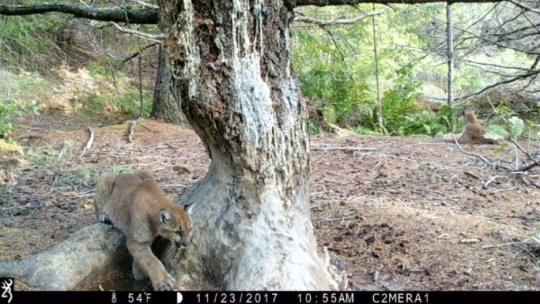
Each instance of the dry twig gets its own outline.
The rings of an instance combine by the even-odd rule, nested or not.
[[[378,149],[376,148],[367,148],[349,147],[311,147],[311,150],[315,151],[320,150],[340,150],[359,151],[375,151]]]
[[[94,133],[92,129],[93,128],[88,127],[88,131],[90,132],[90,136],[88,141],[85,147],[79,157],[79,158],[83,156],[88,150],[90,150],[94,140]]]
[[[483,183],[484,181],[484,179],[476,175],[471,172],[467,171],[464,171],[464,174],[468,175],[474,178],[481,180]]]
[[[517,143],[514,139],[510,138],[509,141],[511,142],[533,162],[516,170],[522,172],[527,171],[536,166],[540,166],[540,163],[531,155]]]

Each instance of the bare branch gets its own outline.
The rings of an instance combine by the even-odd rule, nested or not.
[[[521,32],[537,28],[539,25],[540,27],[540,23],[535,23],[537,24],[532,24],[529,26],[523,27],[507,33],[497,33],[491,34],[494,36],[506,36],[515,34]]]
[[[6,15],[10,16],[17,15],[25,15],[40,14],[52,12],[57,12],[70,14],[76,17],[104,21],[125,22],[141,24],[157,24],[158,20],[158,10],[145,8],[143,9],[135,9],[131,10],[125,9],[119,9],[97,8],[67,3],[39,3],[41,4],[29,5],[12,5],[0,4],[0,15]]]
[[[288,0],[295,6],[301,6],[312,5],[321,7],[325,6],[342,5],[353,5],[365,3],[390,4],[418,4],[437,3],[441,2],[456,3],[481,3],[502,2],[507,0],[446,0],[448,1],[440,0]]]
[[[511,142],[523,153],[531,160],[532,160],[532,163],[518,169],[518,171],[525,172],[523,171],[527,171],[536,166],[540,166],[540,163],[529,153],[517,143],[514,139],[510,137],[508,140]]]
[[[530,77],[534,77],[540,73],[540,71],[536,70],[532,72],[520,75],[516,76],[516,77],[495,83],[484,88],[474,93],[469,94],[455,99],[457,101],[462,101],[474,96],[480,95],[485,92],[496,87],[506,84],[512,83],[517,81],[526,79]],[[427,98],[435,100],[446,100],[446,99],[434,97],[427,97]]]
[[[530,55],[539,55],[540,53],[540,52],[537,52],[529,51],[513,47],[496,42],[481,36],[479,36],[468,30],[456,27],[454,28],[458,30],[464,32],[468,34],[473,38],[475,38],[481,40],[499,47],[509,49]]]
[[[382,8],[384,9],[360,15],[354,18],[350,19],[344,19],[324,20],[316,19],[311,17],[305,16],[296,16],[294,19],[295,22],[300,22],[314,24],[323,26],[332,25],[336,25],[353,24],[358,22],[364,19],[372,16],[379,15],[383,13],[389,9],[389,7]]]
[[[153,42],[155,43],[148,44],[143,48],[129,56],[123,59],[120,60],[125,63],[126,62],[140,55],[142,51],[143,51],[149,48],[160,44],[157,42]]]
[[[147,3],[139,0],[135,0],[134,2],[142,5],[143,6],[148,7],[154,9],[159,9],[159,6],[157,5]]]
[[[127,33],[147,39],[156,43],[162,44],[161,38],[162,40],[165,36],[162,34],[157,35],[153,35],[146,33],[134,30],[128,29],[121,27],[117,24],[115,22],[111,22],[115,27],[117,29],[122,32]]]
[[[511,0],[507,1],[525,10],[540,14],[540,10],[534,8],[528,7],[520,3],[513,0]]]

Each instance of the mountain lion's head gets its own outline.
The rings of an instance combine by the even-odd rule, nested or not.
[[[158,213],[158,234],[172,242],[178,248],[180,248],[188,246],[190,242],[190,235],[193,224],[191,217],[191,212],[195,204],[193,203],[185,208],[182,206],[173,205],[167,208],[162,208]]]

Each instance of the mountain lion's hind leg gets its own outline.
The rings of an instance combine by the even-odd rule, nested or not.
[[[105,172],[99,177],[96,183],[96,193],[94,199],[94,206],[96,213],[97,218],[99,222],[106,223],[111,223],[107,215],[103,212],[103,208],[107,202],[112,191],[116,177],[117,175],[109,172]]]

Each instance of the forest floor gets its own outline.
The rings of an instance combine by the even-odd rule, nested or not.
[[[348,283],[351,290],[540,290],[540,269],[537,265],[540,251],[531,238],[540,232],[540,189],[524,184],[518,175],[506,173],[460,152],[455,144],[428,138],[323,135],[311,137],[312,152],[311,214],[318,245],[328,247],[332,262],[348,274]],[[0,155],[0,210],[0,260],[21,259],[50,248],[81,228],[96,222],[92,202],[96,177],[104,171],[121,172],[142,169],[152,170],[165,193],[174,197],[203,177],[210,162],[198,137],[189,127],[177,126],[147,119],[137,126],[133,143],[127,141],[125,124],[102,126],[88,120],[51,113],[19,120],[19,127],[12,135],[24,149],[24,154]],[[495,145],[464,145],[464,150],[512,165],[515,161],[515,151],[509,146],[495,156]],[[104,281],[115,279],[103,278],[104,282],[95,281],[79,288],[97,290],[101,288],[117,290],[139,288],[135,285],[113,286]],[[89,138],[88,126],[93,128],[95,138],[91,149],[80,156]],[[540,184],[540,170],[530,169],[527,179]],[[532,152],[539,152],[540,143],[523,144]],[[127,270],[118,277],[127,282],[134,281]],[[151,286],[145,281],[142,288]]]

